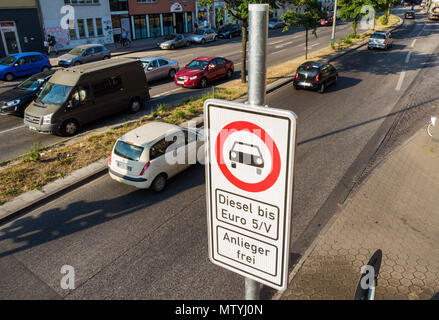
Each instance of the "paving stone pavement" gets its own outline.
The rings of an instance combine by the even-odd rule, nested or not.
[[[382,263],[375,295],[376,300],[401,299],[407,300],[422,299],[439,299],[439,143],[428,136],[425,129],[421,129],[412,138],[396,151],[371,174],[352,199],[348,200],[319,239],[313,250],[292,279],[288,288],[279,299],[285,300],[306,299],[352,299],[359,280],[361,267],[367,264],[371,256],[377,249],[381,249],[383,253]]]

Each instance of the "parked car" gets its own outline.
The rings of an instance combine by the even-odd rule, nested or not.
[[[227,59],[220,57],[210,57],[202,56],[204,57],[199,57],[193,60],[177,73],[175,77],[175,84],[184,87],[198,87],[205,88],[207,84],[218,79],[225,78],[232,78],[234,70],[234,63]]]
[[[19,85],[0,94],[0,113],[7,114],[11,114],[16,115],[23,116],[25,108],[33,101],[43,85],[44,85],[56,70],[52,69],[51,70],[43,72],[33,75],[19,84]]]
[[[438,20],[439,18],[439,2],[431,2],[428,6],[428,19],[431,20]]]
[[[368,50],[376,48],[386,50],[393,46],[393,40],[390,32],[386,31],[375,31],[371,36],[369,40],[368,46]]]
[[[115,180],[138,188],[145,189],[150,188],[157,192],[163,191],[166,185],[167,180],[192,165],[191,160],[196,158],[200,150],[204,145],[203,131],[199,129],[189,129],[162,122],[151,122],[135,129],[125,134],[117,140],[110,155],[108,164],[110,177]],[[189,156],[188,152],[195,152],[194,157]]]
[[[415,11],[411,10],[409,10],[405,12],[404,17],[406,19],[415,19]]]
[[[333,22],[333,15],[332,15],[328,13],[326,19],[320,19],[320,25],[323,26],[332,26]]]
[[[190,41],[194,43],[199,43],[203,44],[206,42],[212,41],[216,41],[217,39],[217,35],[212,29],[208,28],[204,28],[199,30],[195,33],[189,36]]]
[[[29,76],[40,72],[44,72],[50,70],[52,66],[51,65],[49,59],[44,55],[38,52],[26,52],[22,53],[12,54],[0,59],[0,79],[8,81],[12,81],[14,78],[19,77]]]
[[[145,101],[149,99],[149,89],[143,68],[139,60],[117,58],[112,60],[100,61],[64,69],[57,70],[41,90],[34,101],[26,108],[24,116],[24,125],[29,129],[37,132],[59,134],[66,136],[74,136],[82,125],[121,111],[127,109],[134,113],[139,111]]]
[[[242,27],[238,24],[229,24],[225,25],[218,30],[218,37],[221,38],[225,38],[230,39],[234,37],[240,37],[242,33]]]
[[[423,8],[425,8],[427,4],[427,1],[426,0],[422,0],[421,4],[419,5]]]
[[[285,26],[285,22],[280,20],[269,20],[268,27],[270,29],[275,29],[284,28]]]
[[[168,59],[160,57],[145,57],[143,58],[134,58],[139,60],[142,64],[146,77],[149,82],[165,78],[169,78],[174,79],[175,75],[179,70],[179,66],[177,60]]]
[[[108,59],[111,57],[111,53],[104,45],[96,44],[87,44],[85,45],[81,45],[76,47],[67,53],[62,55],[58,58],[58,65],[62,67],[68,67],[91,62]]]
[[[328,86],[337,82],[338,78],[338,72],[335,67],[331,64],[325,61],[309,61],[311,62],[306,62],[299,66],[296,72],[295,78],[293,81],[293,85],[296,90],[302,88],[318,90],[321,93],[325,93],[324,92]]]
[[[172,34],[174,35],[169,35],[164,38],[165,41],[161,42],[162,43],[157,42],[157,46],[161,49],[169,49],[174,50],[175,48],[184,47],[190,46],[191,42],[190,39],[181,34]]]

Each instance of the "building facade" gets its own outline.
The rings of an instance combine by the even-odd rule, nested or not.
[[[58,50],[70,49],[82,44],[94,43],[105,44],[113,43],[112,21],[110,11],[109,0],[38,0],[40,6],[43,24],[44,37],[46,40],[49,34],[55,37],[56,41],[56,46]]]
[[[128,0],[128,6],[131,22],[131,29],[133,32],[132,36],[134,40],[137,39],[150,38],[173,34],[174,33],[184,33],[193,32],[195,13],[195,0]]]
[[[29,51],[44,52],[42,26],[39,14],[39,10],[37,0],[23,0],[19,1],[13,0],[0,0],[0,58],[10,54]]]

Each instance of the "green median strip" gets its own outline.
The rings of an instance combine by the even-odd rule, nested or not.
[[[24,193],[35,189],[40,190],[47,184],[57,179],[62,178],[83,167],[109,156],[114,144],[119,137],[131,130],[152,121],[162,121],[174,124],[179,124],[202,114],[204,101],[212,96],[211,92],[197,99],[191,99],[180,105],[171,107],[163,104],[158,106],[155,112],[133,121],[128,122],[116,129],[111,129],[105,132],[90,136],[72,144],[55,146],[48,149],[43,148],[38,144],[33,144],[29,152],[13,163],[8,165],[3,164],[0,170],[0,205]],[[215,88],[215,98],[230,100],[235,100],[247,94],[247,86],[238,79],[230,81],[219,87]],[[267,83],[271,83],[279,79],[287,77],[294,73],[299,65],[305,61],[304,56],[272,67],[267,70]],[[320,50],[309,55],[309,59],[322,59],[339,51],[329,47]],[[339,46],[345,48],[365,40],[372,32],[368,31],[356,37],[349,37],[350,43]],[[384,27],[377,20],[376,30],[383,30],[393,26],[399,22],[399,17],[390,15],[388,26]]]

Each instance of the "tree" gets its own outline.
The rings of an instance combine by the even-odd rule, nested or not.
[[[389,17],[391,8],[392,6],[400,3],[400,0],[374,0],[374,5],[373,5],[376,11],[384,11],[384,19],[383,24],[387,24],[388,22]]]
[[[248,8],[249,4],[258,3],[268,3],[271,9],[276,9],[278,8],[276,0],[224,0],[225,4],[225,8],[228,14],[236,21],[241,23],[242,27],[242,40],[241,44],[242,50],[241,57],[242,55],[242,61],[241,82],[246,84],[247,80],[246,76],[247,64],[246,62],[247,58],[247,40],[248,18]],[[209,7],[213,6],[215,0],[200,0],[199,2],[200,6]]]
[[[308,31],[312,29],[312,34],[317,38],[317,28],[320,24],[319,25],[319,20],[323,18],[327,18],[327,14],[321,10],[321,2],[316,0],[293,0],[292,2],[295,6],[299,8],[303,6],[306,8],[304,13],[297,13],[291,9],[284,13],[281,18],[285,21],[286,25],[284,30],[288,30],[290,27],[294,26],[305,27],[305,59],[309,58],[308,57]]]

